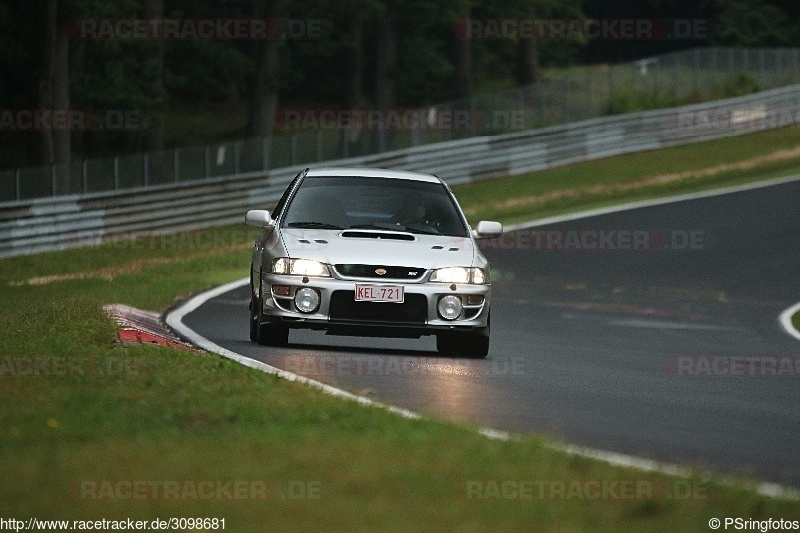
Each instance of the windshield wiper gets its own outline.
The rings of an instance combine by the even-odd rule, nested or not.
[[[442,235],[434,229],[423,228],[419,226],[387,223],[383,225],[365,224],[352,225],[347,229],[371,229],[387,231],[404,232],[417,234],[434,235]]]
[[[404,227],[402,226],[388,223],[384,225],[366,224],[362,224],[352,225],[347,229],[368,229],[390,231],[404,231],[400,228]]]
[[[335,225],[327,223],[312,221],[302,221],[300,222],[295,222],[287,223],[288,227],[296,228],[309,229],[330,229],[334,230],[343,229],[342,227]]]
[[[435,230],[431,230],[423,229],[416,227],[411,226],[413,227],[406,227],[406,231],[407,231],[414,234],[435,235],[441,235],[441,233]]]

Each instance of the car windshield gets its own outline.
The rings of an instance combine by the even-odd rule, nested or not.
[[[467,229],[451,196],[442,184],[411,180],[383,178],[353,177],[306,177],[292,198],[282,222],[282,227],[318,229],[355,229],[401,231],[413,233],[463,237],[467,236]]]

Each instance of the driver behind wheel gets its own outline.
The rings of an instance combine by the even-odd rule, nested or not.
[[[399,210],[395,215],[394,219],[398,225],[421,224],[426,224],[427,222],[425,218],[426,210],[424,199],[420,193],[409,193],[402,202]]]

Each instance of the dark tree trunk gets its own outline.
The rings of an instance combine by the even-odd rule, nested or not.
[[[58,5],[57,0],[47,0],[45,5],[43,25],[43,47],[42,68],[39,81],[38,94],[38,109],[52,109],[54,97],[56,50],[57,16]],[[51,131],[40,131],[40,156],[42,164],[47,166],[47,171],[42,173],[42,182],[40,188],[42,192],[49,191],[50,187],[50,174],[49,167],[55,163],[55,150],[53,137]]]
[[[164,121],[163,109],[165,97],[164,82],[163,78],[165,49],[163,40],[156,39],[147,44],[153,51],[146,60],[150,66],[148,73],[151,77],[151,96],[155,102],[155,109],[151,111],[148,122],[149,128],[145,144],[148,151],[163,151],[165,142]],[[164,0],[143,0],[143,14],[145,19],[164,19]]]
[[[363,20],[357,16],[353,21],[351,40],[347,45],[345,64],[345,88],[346,92],[345,97],[347,109],[361,111],[363,107]],[[356,155],[361,135],[361,127],[357,124],[353,124],[341,130],[341,144],[344,156]]]
[[[46,0],[43,27],[44,39],[42,67],[39,83],[38,106],[41,111],[57,111],[62,112],[68,109],[70,104],[69,85],[69,36],[65,25],[60,22],[58,0]],[[70,130],[45,130],[40,133],[40,150],[42,164],[48,168],[42,175],[41,193],[64,194],[69,192]],[[54,174],[50,175],[52,167]]]
[[[392,110],[396,104],[396,88],[395,79],[397,72],[397,38],[395,26],[390,14],[386,14],[380,21],[378,29],[376,81],[376,100],[377,108],[381,110]],[[378,151],[387,151],[391,145],[391,131],[381,127],[378,131],[378,140],[377,147]]]
[[[246,166],[253,169],[269,167],[268,154],[263,153],[262,148],[269,151],[279,96],[280,82],[280,48],[282,44],[282,37],[258,42],[255,47],[256,61],[256,71],[250,93],[249,109],[248,136],[252,138],[260,138],[265,139],[263,145],[252,144],[248,146],[244,155],[246,159]],[[275,19],[279,19],[285,16],[288,0],[272,0],[269,4],[267,17]],[[253,15],[257,17],[261,16],[258,3],[254,1],[252,5]]]
[[[520,39],[519,44],[519,70],[518,81],[521,86],[537,83],[540,79],[540,69],[538,53],[538,44],[535,38],[529,39]]]
[[[471,87],[472,53],[471,42],[467,37],[467,32],[454,32],[454,73],[453,86],[454,92],[457,98],[465,98],[469,96]],[[459,20],[465,21],[470,19],[471,12],[468,6],[459,15]]]

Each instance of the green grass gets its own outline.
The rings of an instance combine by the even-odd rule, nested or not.
[[[698,191],[800,173],[800,157],[765,162],[752,168],[723,170],[704,176],[703,171],[709,168],[749,161],[778,151],[796,149],[800,144],[800,128],[791,127],[664,149],[624,155],[569,165],[500,180],[492,180],[454,187],[454,191],[471,222],[486,219],[498,220],[509,224],[549,215],[674,194]],[[689,171],[689,177],[658,185],[653,184],[631,189],[630,185],[652,177]],[[555,195],[552,199],[517,205],[507,205],[522,198],[546,198]]]
[[[792,318],[792,323],[795,330],[800,331],[800,312],[795,314]]]
[[[303,385],[286,382],[213,355],[149,346],[122,347],[116,340],[116,326],[100,311],[104,304],[117,302],[161,311],[193,293],[246,275],[252,231],[237,227],[208,230],[227,234],[220,245],[206,235],[145,239],[130,247],[124,243],[0,260],[0,389],[3,399],[0,428],[0,517],[68,519],[206,517],[226,518],[226,531],[287,530],[429,530],[706,531],[708,519],[730,517],[800,519],[798,502],[758,496],[744,485],[734,487],[699,478],[677,481],[662,475],[628,470],[555,451],[537,436],[523,436],[508,442],[486,439],[469,425],[431,419],[413,420],[331,397]],[[467,207],[520,193],[588,186],[596,179],[611,181],[636,180],[653,172],[644,153],[592,163],[583,170],[568,169],[459,188],[457,193]],[[739,145],[707,144],[696,152],[685,148],[659,159],[658,172],[704,167],[724,159],[726,150],[740,158],[757,154],[754,143],[767,152],[792,143],[789,131],[759,136]],[[584,498],[577,492],[565,498],[551,492],[539,496],[537,488],[609,483],[633,483],[648,489],[638,497]],[[153,488],[165,483],[187,489],[204,483],[245,485],[244,497],[169,499]],[[520,480],[533,489],[529,497],[505,497],[489,489]],[[523,213],[492,213],[505,221],[536,216],[551,209],[580,207],[579,201],[567,206],[550,205]],[[659,488],[677,486],[690,489],[687,498],[665,498]],[[152,489],[134,493],[124,490],[129,480]],[[615,199],[587,197],[584,206]]]

